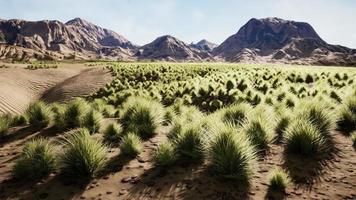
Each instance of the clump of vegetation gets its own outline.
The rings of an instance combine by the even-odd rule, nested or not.
[[[77,99],[72,100],[67,104],[66,109],[64,113],[64,123],[66,128],[72,128],[81,127],[81,125],[82,125],[86,115],[88,112],[90,108],[88,104],[85,100],[80,98],[75,98]]]
[[[172,141],[174,144],[176,148],[178,155],[182,158],[187,160],[191,160],[200,161],[204,156],[204,142],[203,140],[201,127],[197,124],[192,123],[194,124],[188,124],[184,127],[182,127],[180,131]]]
[[[249,120],[243,125],[243,130],[250,139],[255,146],[261,150],[265,150],[268,149],[268,145],[273,142],[273,141],[275,137],[274,130],[273,130],[275,122],[274,114],[273,110],[270,107],[263,105],[260,106],[255,108],[253,113]]]
[[[177,159],[177,156],[175,147],[170,142],[166,142],[159,145],[154,155],[154,160],[156,164],[157,165],[161,167],[168,167],[174,164]]]
[[[83,125],[81,126],[87,128],[90,132],[91,133],[95,133],[99,131],[101,127],[101,125],[103,118],[102,114],[98,111],[92,109],[92,110],[87,113],[83,121]]]
[[[242,133],[238,133],[236,129],[232,126],[226,125],[222,125],[224,126],[219,126],[213,130],[212,135],[213,135],[209,143],[207,151],[207,157],[212,167],[217,175],[227,178],[236,179],[242,181],[250,181],[255,171],[257,162],[256,161],[256,152],[254,148],[251,144],[248,138]]]
[[[356,131],[355,131],[349,135],[351,135],[351,140],[353,144],[353,147],[356,148]]]
[[[50,141],[42,138],[38,138],[30,141],[26,143],[21,153],[14,166],[13,171],[13,176],[16,178],[27,178],[34,179],[41,178],[47,175],[55,170],[57,166],[57,162],[56,158],[55,147]]]
[[[122,136],[123,136],[122,132],[122,128],[120,124],[116,123],[112,123],[108,125],[103,133],[104,135],[105,140],[108,141],[112,142],[119,141]]]
[[[250,114],[252,110],[252,108],[249,104],[245,103],[241,103],[229,107],[224,110],[223,111],[223,121],[235,124],[236,125],[240,125],[244,123],[249,117]]]
[[[36,127],[41,128],[48,126],[51,122],[52,118],[52,112],[49,106],[43,102],[41,101],[37,101],[39,102],[31,103],[29,106],[26,111],[26,115],[28,116],[28,120],[30,124]]]
[[[269,186],[272,190],[284,192],[287,187],[288,186],[290,182],[290,178],[289,178],[288,174],[281,169],[276,169],[271,172],[270,173],[268,177]]]
[[[122,113],[120,117],[124,132],[128,133],[129,132],[133,132],[139,135],[141,138],[146,139],[153,137],[157,133],[158,129],[162,124],[164,120],[164,110],[162,105],[158,102],[137,97],[132,97],[134,98],[130,98],[123,104],[121,112]]]
[[[81,176],[89,178],[95,177],[99,172],[103,170],[106,165],[106,156],[107,150],[106,146],[102,144],[99,140],[92,138],[88,130],[84,128],[81,128],[74,131],[67,136],[62,139],[63,146],[64,150],[61,158],[61,162],[63,171],[70,175],[75,176]]]
[[[309,120],[297,118],[291,126],[287,129],[285,137],[286,147],[286,152],[291,153],[298,154],[306,156],[311,156],[319,154],[325,152],[329,148],[322,134],[318,128],[313,125]]]
[[[356,130],[356,98],[354,97],[348,97],[343,104],[340,109],[337,123],[338,127],[338,129],[346,134],[348,134]]]
[[[121,153],[125,154],[123,155],[135,156],[142,152],[142,142],[140,137],[133,133],[127,133],[122,139],[120,146]]]
[[[0,118],[0,139],[3,135],[4,136],[7,134],[9,127],[11,123],[11,119],[8,119],[10,118],[6,115],[1,115]]]

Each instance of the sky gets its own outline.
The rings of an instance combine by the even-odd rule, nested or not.
[[[231,35],[236,33],[249,19],[254,18],[277,17],[297,21],[309,22],[321,37],[329,43],[342,45],[356,49],[356,0],[0,0],[0,19],[22,19],[35,21],[46,19],[55,19],[64,22],[74,18],[79,17],[105,28],[113,30],[138,45],[144,45],[163,35],[172,35],[187,43],[197,42],[203,38],[215,43],[220,44]]]

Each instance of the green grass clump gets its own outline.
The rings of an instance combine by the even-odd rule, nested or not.
[[[40,128],[47,127],[51,122],[52,116],[52,112],[49,106],[43,102],[41,101],[40,101],[30,104],[26,111],[26,115],[28,116],[28,120],[30,124],[36,127]]]
[[[257,147],[260,150],[266,150],[269,148],[269,144],[272,143],[275,138],[275,134],[274,129],[276,125],[276,121],[274,110],[270,106],[262,104],[256,107],[255,107],[248,121],[242,125],[243,129],[243,131],[250,139],[253,145]]]
[[[337,121],[338,129],[346,134],[350,134],[351,132],[356,130],[356,94],[355,97],[346,99],[340,109],[338,119]]]
[[[134,156],[138,155],[142,150],[142,142],[140,138],[140,137],[133,133],[127,133],[122,139],[120,146],[121,153],[125,155]]]
[[[80,127],[82,124],[84,120],[86,115],[88,112],[90,108],[88,104],[85,100],[80,98],[77,98],[72,100],[67,104],[66,109],[64,115],[64,120],[66,128],[73,128]]]
[[[227,178],[236,179],[242,181],[250,181],[255,171],[257,162],[256,161],[256,152],[254,148],[251,144],[248,138],[243,134],[239,133],[233,126],[229,125],[223,125],[213,129],[212,135],[213,135],[209,143],[207,151],[207,158],[216,174],[223,177]]]
[[[99,111],[95,110],[92,109],[91,111],[87,112],[86,116],[84,118],[82,126],[83,127],[87,128],[90,132],[92,134],[98,132],[100,130],[102,121],[103,120],[103,116]]]
[[[54,127],[60,130],[62,130],[66,128],[65,116],[66,108],[64,104],[54,103],[51,105],[51,109],[53,113],[53,121]]]
[[[55,147],[50,141],[40,138],[29,141],[26,143],[22,151],[13,168],[13,176],[16,178],[27,178],[34,179],[41,178],[47,175],[55,170],[57,165],[56,160]]]
[[[354,131],[354,132],[350,134],[352,143],[353,143],[353,147],[356,148],[356,131]]]
[[[310,121],[304,118],[303,119],[297,118],[291,126],[286,130],[285,138],[286,148],[286,152],[296,154],[307,156],[312,156],[326,152],[328,148],[327,143],[319,129],[313,125]]]
[[[268,176],[268,180],[270,189],[277,191],[279,191],[284,192],[288,185],[289,185],[290,181],[288,174],[281,169],[274,169]]]
[[[74,131],[74,132],[63,138],[63,146],[64,150],[61,158],[61,162],[63,169],[63,171],[70,175],[91,178],[95,177],[106,165],[106,156],[107,150],[106,146],[102,144],[99,140],[92,138],[88,130],[84,128],[81,128]]]
[[[229,107],[224,110],[223,111],[223,121],[226,122],[231,122],[236,125],[240,125],[244,123],[249,117],[251,110],[252,112],[252,108],[249,104],[245,103],[241,103]]]
[[[119,141],[122,136],[122,128],[120,124],[116,123],[112,123],[108,125],[103,133],[104,135],[104,140],[112,142]]]
[[[178,155],[182,158],[188,160],[193,160],[197,161],[201,160],[204,156],[204,144],[202,134],[202,130],[200,126],[196,123],[191,123],[193,124],[186,124],[180,131],[172,141],[174,144],[176,148]]]
[[[161,167],[168,167],[174,164],[177,159],[177,156],[175,148],[170,142],[166,142],[159,145],[154,155],[154,160],[156,164],[157,165]]]
[[[128,133],[129,132],[133,132],[139,135],[141,138],[146,139],[153,137],[157,133],[158,129],[162,124],[164,120],[164,110],[162,105],[158,102],[137,97],[131,97],[123,104],[121,112],[121,117],[120,117],[124,132]]]
[[[330,138],[331,131],[332,132],[335,128],[335,121],[334,119],[332,110],[329,109],[327,105],[322,102],[310,101],[308,102],[301,102],[301,103],[298,107],[299,113],[296,115],[300,118],[308,119],[320,132],[325,138],[325,139]]]
[[[9,127],[11,123],[11,121],[8,116],[4,115],[1,115],[0,118],[0,137],[5,136],[7,134]]]

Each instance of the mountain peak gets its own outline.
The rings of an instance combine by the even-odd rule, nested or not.
[[[205,39],[200,40],[198,43],[195,44],[193,42],[190,46],[201,51],[206,52],[211,52],[214,48],[218,46],[218,45],[215,44]]]
[[[65,24],[68,25],[86,25],[91,23],[81,18],[77,17],[73,19],[66,22]]]

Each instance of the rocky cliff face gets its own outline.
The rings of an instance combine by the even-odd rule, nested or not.
[[[24,50],[29,51],[41,52],[49,55],[55,52],[63,55],[62,58],[72,55],[85,59],[94,58],[100,56],[106,57],[105,53],[108,52],[113,56],[122,57],[127,57],[126,53],[131,56],[132,53],[137,47],[120,35],[112,31],[100,27],[79,18],[77,18],[65,23],[65,24],[59,21],[48,21],[48,20],[32,22],[33,21],[15,20],[0,20],[0,43],[3,45],[13,46],[12,49],[19,47],[16,51],[20,52]],[[107,50],[109,49],[116,49],[114,50]]]
[[[207,59],[212,59],[210,54],[200,51],[196,49],[192,48],[188,45],[174,37],[167,35],[159,37],[152,42],[141,47],[136,54],[138,59],[152,59],[156,60],[179,61],[201,61]]]
[[[340,46],[335,45],[331,45],[322,40],[312,27],[308,23],[285,20],[277,18],[267,18],[263,19],[250,19],[236,34],[231,36],[220,45],[213,50],[213,55],[232,62],[280,62],[284,63],[341,65],[356,65],[356,59],[355,50]]]

